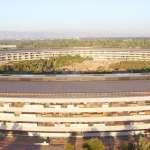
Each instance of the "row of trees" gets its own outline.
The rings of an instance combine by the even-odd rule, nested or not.
[[[73,47],[89,47],[94,46],[102,47],[107,48],[105,47],[118,48],[150,48],[150,39],[87,39],[89,40],[85,39],[58,39],[56,40],[34,40],[16,41],[1,41],[0,43],[5,44],[16,44],[18,48],[56,48]]]
[[[146,138],[141,136],[139,139],[138,143],[137,144],[129,142],[125,144],[122,144],[121,146],[121,150],[150,150],[150,143],[149,139]],[[82,147],[82,150],[105,150],[105,147],[102,141],[97,138],[92,138],[94,139],[86,140]],[[69,143],[69,145],[68,143],[65,147],[65,150],[75,150],[73,145]],[[117,150],[117,147],[116,149],[114,145],[114,150]]]
[[[78,55],[74,56],[67,55],[67,56],[52,57],[47,60],[35,60],[27,61],[13,62],[8,64],[4,64],[0,66],[0,72],[3,73],[52,73],[65,71],[61,69],[61,67],[69,65],[75,63],[81,63],[85,60],[90,58],[84,58]]]
[[[17,42],[17,47],[22,48],[27,48],[25,47],[32,48],[48,48],[55,47],[59,48],[70,47],[101,47],[105,48],[109,47],[114,48],[150,48],[150,40],[148,39],[130,39],[126,40],[120,39],[112,39],[98,40],[100,39],[92,40],[79,40],[71,39],[67,39],[65,40],[51,40],[33,41],[22,41],[18,43]]]

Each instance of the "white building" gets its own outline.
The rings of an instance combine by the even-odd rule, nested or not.
[[[16,49],[18,47],[15,45],[10,45],[6,44],[8,45],[2,44],[0,44],[0,49]]]
[[[9,81],[0,81],[0,130],[4,130],[23,131],[28,133],[28,135],[36,135],[50,137],[68,137],[75,133],[79,136],[111,136],[133,134],[137,134],[141,133],[146,134],[150,132],[150,80],[139,80],[131,81],[125,80],[123,81],[109,81],[69,82],[47,82]]]
[[[18,49],[0,50],[0,61],[1,63],[5,62],[14,61],[31,60],[42,59],[47,59],[51,57],[57,56],[72,55],[79,55],[83,57],[90,57],[96,60],[120,60],[122,61],[131,60],[135,61],[133,60],[149,61],[150,59],[150,50],[148,49],[123,49],[111,48],[107,49],[101,48],[68,48],[64,49]]]

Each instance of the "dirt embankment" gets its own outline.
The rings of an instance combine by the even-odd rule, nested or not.
[[[105,61],[99,60],[85,60],[84,62],[80,63],[74,63],[70,65],[64,66],[62,68],[63,70],[72,71],[79,72],[77,71],[82,72],[87,72],[94,71],[92,72],[97,71],[109,71],[107,70],[111,71],[113,69],[110,67],[113,63],[117,63],[119,61],[111,61],[103,60]]]

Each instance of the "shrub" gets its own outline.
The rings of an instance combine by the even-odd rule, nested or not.
[[[74,146],[72,144],[68,143],[67,145],[66,143],[65,150],[74,150]]]
[[[138,145],[138,150],[150,150],[150,141],[147,139],[143,137],[140,137]]]
[[[84,143],[83,148],[85,150],[104,150],[105,148],[102,142],[97,138],[93,138],[93,139],[88,140]]]

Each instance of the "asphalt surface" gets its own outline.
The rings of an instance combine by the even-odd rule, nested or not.
[[[43,82],[24,81],[0,81],[0,93],[35,93],[33,94],[40,93],[45,93],[49,94],[54,93],[98,93],[122,92],[150,92],[150,80],[121,80],[119,81],[74,81],[50,81],[46,82],[42,81]]]

